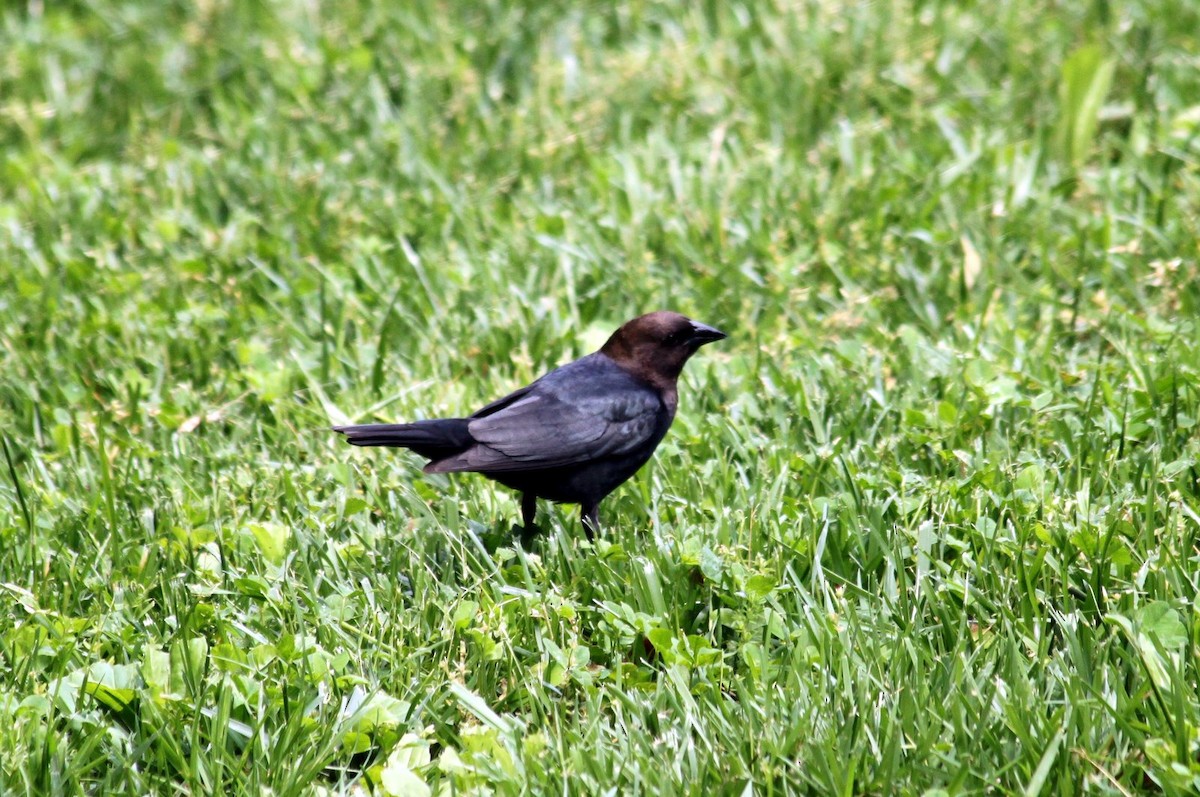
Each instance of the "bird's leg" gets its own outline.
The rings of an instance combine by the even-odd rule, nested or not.
[[[599,531],[598,502],[593,504],[587,505],[586,504],[581,507],[581,520],[586,534],[589,541],[594,541],[595,533]]]
[[[521,507],[523,524],[526,532],[531,532],[535,530],[534,522],[536,514],[536,506],[537,496],[532,492],[522,492]]]

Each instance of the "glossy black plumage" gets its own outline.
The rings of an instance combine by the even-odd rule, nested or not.
[[[548,373],[531,384],[485,406],[468,418],[427,420],[404,424],[377,424],[334,427],[354,445],[405,447],[429,459],[425,472],[478,472],[523,493],[522,512],[526,527],[532,527],[537,497],[579,505],[589,539],[598,527],[598,503],[631,476],[648,460],[673,421],[677,404],[676,381],[685,361],[702,345],[725,337],[724,333],[675,313],[659,312],[637,317],[617,330],[602,349]]]

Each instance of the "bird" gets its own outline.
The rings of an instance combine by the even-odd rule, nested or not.
[[[351,445],[407,448],[430,461],[423,467],[426,473],[476,472],[521,493],[522,520],[526,529],[533,530],[538,498],[580,506],[580,520],[590,541],[599,530],[599,503],[646,464],[670,427],[678,406],[677,380],[686,362],[704,345],[727,338],[726,333],[673,311],[657,311],[636,317],[619,327],[599,350],[549,372],[532,383],[485,405],[469,417],[420,420],[408,423],[333,426]]]

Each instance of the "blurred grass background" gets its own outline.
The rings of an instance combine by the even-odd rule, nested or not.
[[[1200,165],[1200,7],[1189,0],[946,2],[191,2],[99,2],[9,3],[0,17],[0,583],[11,621],[0,628],[0,791],[7,793],[446,793],[1191,794],[1200,784],[1197,613]],[[676,309],[732,333],[688,366],[677,423],[651,465],[605,504],[606,538],[586,547],[568,510],[543,514],[546,535],[527,551],[510,536],[516,502],[481,478],[422,478],[416,457],[349,450],[325,430],[333,422],[461,414],[597,346],[622,320],[658,307]]]

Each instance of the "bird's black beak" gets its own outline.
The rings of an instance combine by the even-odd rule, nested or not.
[[[719,330],[704,324],[698,322],[692,321],[693,332],[688,342],[693,346],[697,347],[726,338],[727,334]]]

